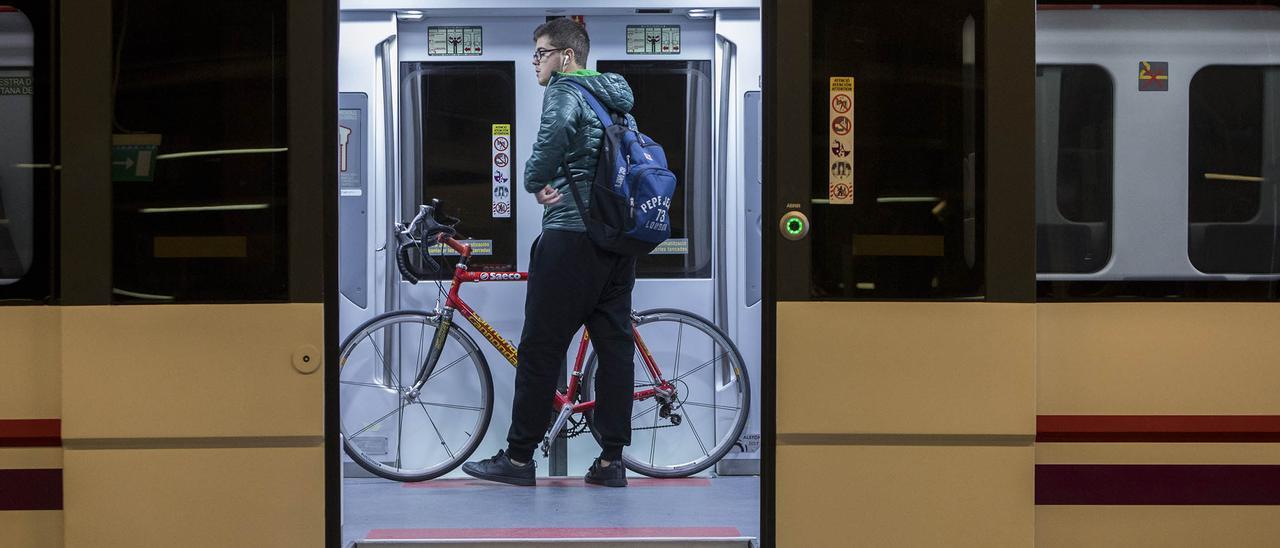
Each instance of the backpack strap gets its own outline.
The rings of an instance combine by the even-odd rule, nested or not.
[[[571,80],[567,80],[568,84],[576,88],[594,111],[604,127],[607,128],[615,124],[613,117],[610,113],[589,90],[579,83]]]

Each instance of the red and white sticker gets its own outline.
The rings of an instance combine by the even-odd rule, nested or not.
[[[507,124],[492,124],[491,156],[492,160],[491,168],[492,182],[492,218],[510,218],[512,211],[511,156],[511,126]]]
[[[829,107],[829,138],[826,144],[828,151],[828,175],[829,185],[828,196],[830,204],[854,204],[853,182],[854,148],[854,77],[831,77],[829,87],[830,102]]]

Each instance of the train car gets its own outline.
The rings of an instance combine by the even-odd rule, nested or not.
[[[410,219],[419,204],[442,199],[448,214],[464,219],[460,228],[475,250],[472,271],[527,270],[531,245],[541,231],[542,208],[523,188],[523,166],[531,151],[539,122],[542,90],[527,59],[533,30],[551,17],[578,16],[592,36],[588,68],[626,76],[638,100],[634,112],[642,131],[663,145],[679,184],[671,207],[672,237],[638,262],[634,309],[680,308],[712,320],[737,342],[752,376],[758,376],[761,285],[760,54],[758,6],[750,1],[713,10],[677,6],[657,9],[616,8],[476,7],[471,2],[437,3],[427,10],[397,10],[377,2],[349,2],[343,6],[339,68],[342,168],[342,328],[344,335],[376,314],[401,309],[434,309],[443,296],[436,283],[410,284],[395,267],[393,223]],[[467,288],[467,299],[504,338],[518,339],[524,317],[524,284],[488,284]],[[493,365],[497,404],[487,438],[476,454],[492,453],[502,446],[510,415],[509,402],[514,373],[498,350],[484,346],[488,362]],[[724,472],[758,472],[760,420],[754,409],[739,448],[725,462]],[[595,450],[589,436],[569,443],[566,463],[540,462],[544,468],[574,474],[584,472]],[[454,263],[442,256],[445,267],[435,277],[447,283]],[[661,38],[655,45],[637,38],[645,32]],[[457,45],[448,41],[449,33],[461,33]]]

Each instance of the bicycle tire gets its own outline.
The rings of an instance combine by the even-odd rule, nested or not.
[[[383,329],[408,327],[410,337],[414,326],[419,326],[418,342],[430,341],[439,328],[439,315],[412,310],[384,313],[364,322],[344,340],[339,354],[340,412],[339,422],[344,451],[362,468],[382,478],[404,482],[426,481],[445,474],[465,462],[481,443],[493,415],[493,389],[492,376],[486,359],[473,339],[455,323],[449,330],[444,352],[418,399],[409,402],[403,386],[410,383],[407,375],[390,373],[395,389],[387,385],[387,377],[377,378],[377,363],[369,363],[372,358],[386,367],[390,360],[385,356],[395,347],[403,348],[398,341],[394,347],[380,348],[373,333],[381,333],[380,338],[391,332]],[[373,415],[388,407],[377,407],[378,400],[385,402],[394,399],[399,410],[396,455],[391,462],[383,461],[388,451],[377,451],[377,443],[369,444],[374,450],[366,450],[353,440],[383,420],[387,415],[353,433],[354,424],[361,424],[361,414],[371,405],[377,409]],[[456,373],[446,381],[443,375],[452,370],[468,370],[456,366],[470,362],[479,401],[477,405],[464,405],[433,402],[426,399],[445,396],[429,390],[431,381],[439,378],[438,387],[447,382],[470,384],[470,377],[458,378]],[[431,427],[447,455],[437,462],[429,462],[424,466],[408,466],[403,453],[406,439],[416,440],[410,450],[427,456],[434,448],[421,442],[417,432],[404,431],[405,414],[412,419],[417,413],[403,413],[407,407],[420,408],[427,420],[416,419],[414,431]],[[437,407],[436,414],[448,414],[454,410],[478,413],[472,423],[463,425],[463,445],[454,452],[439,427],[440,423],[455,427],[453,422],[433,418],[427,406]],[[413,364],[426,360],[420,345]],[[366,340],[372,345],[373,353],[361,350]],[[450,350],[451,342],[457,347],[455,352]],[[467,432],[465,426],[470,426],[474,432]],[[416,376],[417,366],[410,370]],[[435,459],[423,457],[424,462]]]
[[[648,310],[635,314],[641,320],[636,324],[638,328],[654,323],[675,321],[691,326],[708,335],[727,350],[723,353],[735,373],[739,403],[727,435],[717,437],[713,449],[704,450],[704,456],[693,461],[671,466],[655,466],[652,455],[648,460],[635,454],[635,449],[629,447],[624,449],[623,457],[624,465],[636,473],[655,478],[672,478],[685,477],[702,472],[716,463],[732,450],[746,424],[750,407],[750,382],[745,363],[736,346],[722,330],[701,316],[678,309],[661,308]],[[591,401],[594,394],[594,376],[597,364],[597,356],[592,349],[585,364],[581,392],[583,400]],[[585,417],[594,437],[599,441],[599,435],[594,427],[594,415],[592,411],[587,411]],[[664,352],[660,349],[656,349],[654,341],[646,337],[646,341],[656,360]],[[656,446],[658,437],[655,433],[651,439],[651,447]],[[695,428],[691,421],[682,423]],[[669,372],[674,378],[677,370]],[[659,420],[655,409],[655,423]],[[650,456],[656,451],[651,448]]]

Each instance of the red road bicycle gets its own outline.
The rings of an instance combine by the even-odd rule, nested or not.
[[[472,272],[467,268],[473,252],[469,244],[455,240],[457,220],[441,215],[439,201],[421,207],[408,226],[397,223],[398,245],[395,255],[402,275],[413,284],[431,277],[425,267],[435,264],[433,257],[451,250],[458,258],[447,294],[434,310],[401,310],[379,315],[359,326],[342,344],[339,363],[341,430],[345,450],[356,463],[379,477],[400,481],[421,481],[441,476],[463,463],[481,443],[494,410],[492,373],[477,342],[454,320],[457,312],[514,367],[518,351],[459,296],[464,283],[525,281],[527,272]],[[746,368],[736,347],[718,327],[693,313],[672,309],[655,309],[632,313],[636,376],[632,422],[632,444],[624,450],[623,461],[631,471],[658,478],[683,477],[705,470],[727,454],[737,442],[747,418],[751,394]],[[573,437],[591,430],[594,377],[597,360],[584,329],[566,389],[555,394],[553,417],[541,447],[545,455],[556,437]],[[436,281],[443,296],[446,292],[443,283]]]

